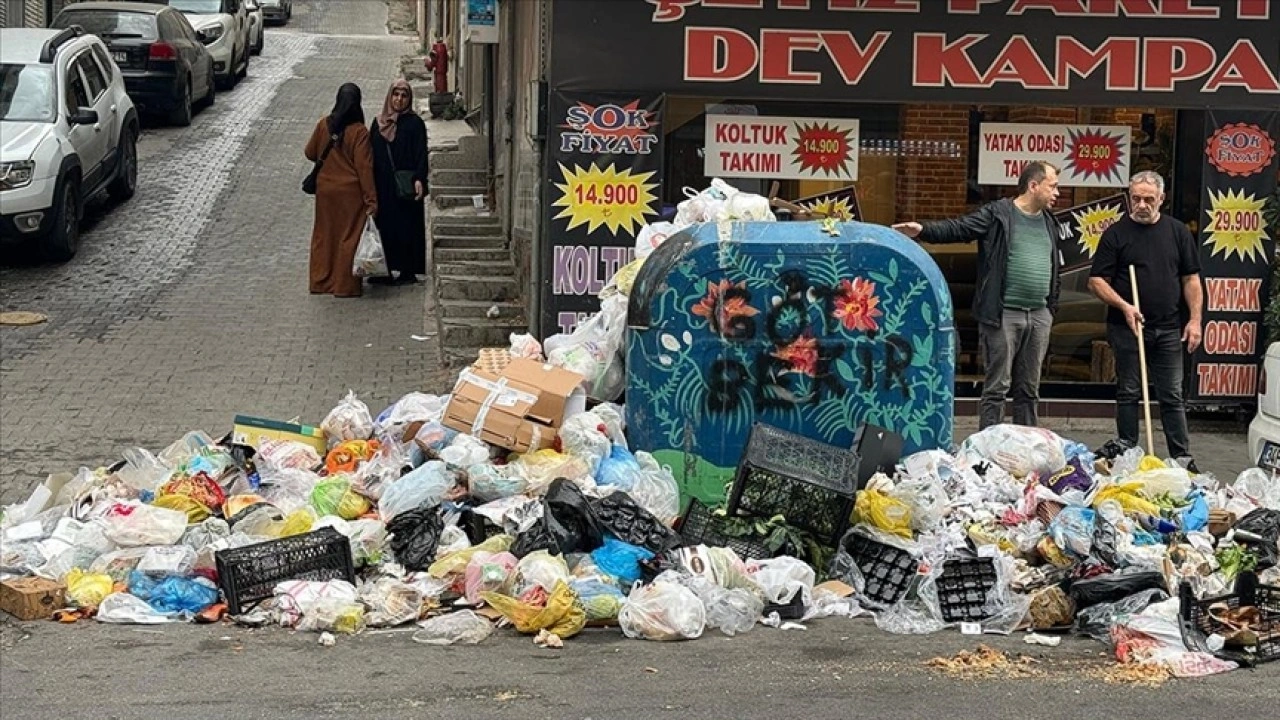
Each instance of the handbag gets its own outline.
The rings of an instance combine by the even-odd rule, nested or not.
[[[386,144],[385,147],[393,172],[394,183],[396,192],[396,197],[401,200],[416,200],[416,191],[414,185],[415,180],[413,171],[400,171],[396,169],[394,158],[391,152],[390,144]]]
[[[338,139],[338,135],[334,134],[330,136],[330,141],[323,151],[310,172],[304,179],[302,183],[302,191],[306,194],[311,195],[315,195],[317,190],[317,181],[318,175],[328,154],[334,146]]]

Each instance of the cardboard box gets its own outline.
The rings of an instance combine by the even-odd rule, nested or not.
[[[585,394],[579,387],[584,378],[580,374],[527,359],[515,358],[499,373],[472,367],[463,371],[453,391],[442,422],[446,427],[473,435],[486,442],[519,453],[551,447],[558,430],[565,419],[585,410]]]
[[[317,427],[277,421],[249,416],[237,415],[234,420],[232,443],[252,447],[256,450],[264,440],[287,440],[299,442],[311,446],[323,458],[327,452],[327,446],[323,430]]]
[[[33,620],[48,619],[58,610],[66,607],[65,594],[66,586],[62,583],[39,577],[19,577],[0,582],[0,609],[21,620]]]

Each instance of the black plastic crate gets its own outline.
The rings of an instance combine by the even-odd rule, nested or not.
[[[889,544],[883,543],[851,530],[841,542],[841,552],[846,553],[859,570],[865,583],[862,593],[864,598],[885,607],[895,605],[903,596],[919,569],[919,558],[910,552]]]
[[[982,621],[989,615],[983,609],[989,593],[997,587],[997,577],[994,561],[989,558],[955,558],[945,561],[941,575],[937,581],[937,589],[943,620],[949,623]]]
[[[229,612],[234,615],[242,613],[244,609],[273,596],[276,583],[291,580],[324,581],[338,579],[356,583],[349,539],[333,528],[327,527],[313,532],[246,546],[218,551],[215,555],[219,585],[225,595]]]
[[[767,603],[762,613],[762,617],[767,617],[772,613],[776,612],[781,620],[798,620],[802,619],[807,608],[803,602],[803,592],[797,589],[788,603],[781,604]]]
[[[855,501],[859,460],[856,452],[836,447],[764,424],[756,424],[752,429],[744,454],[738,466],[728,504],[729,514],[742,514],[767,518],[782,514],[789,525],[809,532],[818,542],[834,547],[847,529]]]
[[[1232,661],[1248,666],[1280,659],[1280,587],[1258,584],[1256,574],[1246,573],[1237,577],[1233,594],[1200,600],[1196,600],[1191,586],[1184,581],[1179,588],[1180,606],[1179,610],[1181,631],[1184,642],[1190,650],[1213,654],[1220,659]],[[1233,609],[1251,606],[1258,607],[1261,618],[1255,628],[1258,639],[1257,645],[1250,649],[1224,647],[1216,652],[1209,649],[1208,637],[1216,633],[1222,635],[1225,628],[1210,616],[1210,608],[1219,602]]]
[[[689,507],[679,523],[678,530],[683,546],[694,546],[701,545],[731,548],[741,559],[766,559],[773,556],[764,543],[756,539],[731,536],[725,533],[725,518],[714,514],[712,510],[695,499],[690,501]]]

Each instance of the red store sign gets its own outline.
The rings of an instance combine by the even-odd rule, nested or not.
[[[831,100],[989,102],[987,90],[1018,89],[1019,102],[1263,108],[1280,104],[1280,7],[1264,0],[554,0],[551,85],[567,89],[626,88],[633,91],[707,93],[739,97],[814,98],[824,91]],[[608,62],[621,48],[644,52],[644,62]]]

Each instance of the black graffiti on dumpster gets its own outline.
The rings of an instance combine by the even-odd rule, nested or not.
[[[843,397],[849,388],[837,369],[837,362],[844,358],[853,370],[853,379],[865,390],[883,390],[897,390],[905,400],[912,396],[905,372],[912,364],[915,349],[902,335],[868,331],[867,337],[882,342],[859,344],[851,354],[848,339],[840,334],[840,324],[835,315],[836,288],[813,283],[800,270],[787,270],[780,274],[777,281],[784,289],[780,300],[761,317],[740,312],[713,315],[708,319],[713,331],[730,342],[752,342],[762,330],[768,341],[748,364],[724,356],[711,363],[705,381],[708,391],[706,406],[711,413],[732,413],[742,404],[747,386],[757,412],[771,409],[784,410],[807,404],[816,405],[826,397]],[[723,301],[750,305],[753,293],[743,285],[726,290]],[[800,374],[812,378],[811,390],[803,396],[795,395]],[[822,306],[821,320],[814,321],[810,309],[815,303]],[[877,378],[877,361],[882,361],[882,370]]]

